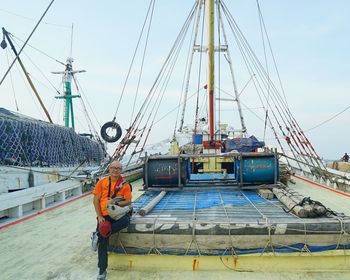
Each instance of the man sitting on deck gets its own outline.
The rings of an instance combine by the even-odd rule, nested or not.
[[[122,167],[121,163],[117,161],[113,161],[109,167],[109,176],[103,178],[98,181],[93,191],[93,203],[97,216],[97,229],[92,235],[92,246],[95,252],[98,248],[98,262],[99,274],[97,279],[104,279],[106,278],[108,262],[107,250],[108,242],[110,234],[115,233],[128,226],[130,222],[130,215],[127,214],[116,220],[112,219],[108,214],[107,205],[111,205],[114,204],[123,207],[131,204],[132,192],[131,185],[123,180],[125,179],[121,175]]]

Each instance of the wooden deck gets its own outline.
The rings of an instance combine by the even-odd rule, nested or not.
[[[317,200],[333,210],[340,213],[344,213],[345,215],[350,216],[350,194],[335,190],[329,187],[326,187],[317,183],[313,183],[310,181],[305,180],[298,177],[292,177],[296,181],[296,185],[290,184],[291,188],[292,186],[297,191],[304,196],[310,196],[313,200]]]
[[[95,279],[97,271],[97,254],[90,249],[90,233],[95,227],[95,216],[91,196],[87,196],[65,205],[0,230],[0,271],[1,279],[7,280],[30,279],[82,279]],[[263,272],[259,273],[249,272],[235,272],[223,266],[221,271],[204,271],[154,270],[113,270],[112,262],[108,274],[108,280],[119,279],[220,279],[290,279],[302,279],[306,280],[313,279],[350,279],[350,272]],[[336,195],[333,202],[339,205],[345,205],[346,211],[350,211],[350,197]],[[331,192],[317,187],[314,192],[321,197],[329,197]],[[136,198],[138,190],[141,186],[141,181],[133,183]],[[294,187],[302,189],[307,187],[301,184]]]

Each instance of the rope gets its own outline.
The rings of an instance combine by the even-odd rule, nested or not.
[[[44,78],[51,86],[52,88],[51,88],[47,86],[43,83],[39,81],[39,80],[35,78],[28,72],[29,76],[33,79],[34,79],[42,85],[46,87],[47,89],[51,90],[55,93],[60,94],[59,90],[55,87],[45,74],[41,71],[40,67],[38,67],[30,57],[23,51],[23,53],[27,58],[39,72]],[[16,46],[19,47],[19,46],[16,41],[13,41]],[[53,88],[53,90],[51,89]]]
[[[231,243],[231,249],[233,253],[234,251],[234,255],[237,255],[234,248],[234,245],[231,233],[231,226],[230,221],[227,210],[225,206],[225,203],[222,197],[220,189],[218,192],[219,194],[221,203],[225,213],[226,218],[228,223],[229,231],[228,237]]]
[[[39,25],[44,17],[51,6],[53,4],[54,0],[52,0],[39,20],[34,28],[25,42],[15,58],[6,72],[0,82],[0,86],[2,84],[7,75],[10,71],[12,68],[14,64],[17,60],[19,56],[22,52],[25,47],[32,36],[33,34],[36,30]]]
[[[136,139],[138,131],[142,121],[145,116],[147,110],[150,110],[148,116],[142,129],[144,131],[146,128],[148,123],[151,119],[155,120],[155,116],[161,103],[162,97],[166,88],[166,86],[169,80],[170,74],[173,68],[182,44],[185,33],[194,14],[194,9],[192,9],[187,19],[173,45],[169,54],[165,60],[160,71],[157,76],[155,81],[152,86],[139,111],[136,116],[131,126],[127,129],[127,133],[123,139],[119,144],[115,152],[114,153],[113,158],[117,158],[121,159],[125,154],[127,150],[131,143],[130,139]],[[151,130],[152,126],[151,124],[146,135],[148,136]],[[151,102],[155,99],[153,106],[149,109]],[[165,79],[161,86],[161,79]],[[140,143],[141,136],[136,144]],[[143,136],[143,131],[140,135]]]
[[[160,215],[161,215],[165,208],[167,204],[173,195],[173,193],[170,193],[167,197],[167,199],[162,208],[160,212],[156,217],[154,220],[153,225],[153,246],[148,252],[149,255],[152,251],[152,250],[156,252],[157,254],[161,255],[161,253],[156,246],[156,238],[155,229],[156,231],[155,225]]]
[[[321,202],[313,200],[309,197],[304,197],[300,202],[295,204],[291,209],[287,210],[284,207],[283,209],[285,213],[289,213],[297,206],[303,206],[307,204],[313,206],[321,206],[325,208],[326,209],[326,213],[324,214],[322,214],[322,216],[327,214],[331,214],[332,215],[337,216],[337,213],[336,213],[322,204]],[[313,212],[313,214],[318,214],[314,212]],[[321,216],[319,215],[318,215],[316,216]]]
[[[308,129],[303,132],[308,132],[317,128],[325,124],[334,119],[349,109],[350,109],[350,105],[348,106],[344,109],[338,113],[337,113],[328,119],[327,119],[324,121],[315,126]]]
[[[291,126],[291,123],[295,122],[295,118],[291,115],[285,98],[283,99],[279,94],[269,77],[269,73],[264,69],[244,36],[230,13],[224,4],[222,3],[223,10],[227,17],[230,26],[237,43],[242,56],[249,72],[252,77],[255,68],[256,72],[253,82],[261,102],[264,104],[260,95],[263,94],[265,99],[268,101],[271,96],[271,100],[275,105],[279,117],[282,121],[287,129]],[[297,137],[293,137],[292,140],[296,147],[295,151],[299,154],[303,155],[303,150],[310,148],[311,155],[317,155],[312,147],[311,149],[311,144],[306,145],[299,145],[302,141]],[[260,15],[261,15],[261,25],[264,29],[266,34],[266,29],[259,4],[257,2]],[[273,116],[275,120],[279,124],[278,118],[274,113]],[[303,135],[299,127],[295,133],[299,133]],[[272,57],[274,57],[272,51],[271,44],[269,44]],[[267,105],[266,112],[271,105],[267,101]],[[318,161],[313,162],[314,166],[319,165]],[[265,120],[269,118],[269,114],[265,114]],[[280,123],[279,127],[284,134],[282,127]],[[276,72],[278,73],[278,70],[275,63]],[[264,87],[268,93],[265,95]],[[303,156],[304,160],[307,161],[309,160]],[[287,141],[288,145],[292,144]],[[267,39],[268,39],[267,33],[266,35]],[[282,92],[283,88],[281,84]],[[270,95],[271,91],[272,95]]]
[[[115,120],[119,109],[120,104],[124,94],[127,82],[129,78],[134,61],[136,57],[137,51],[139,47],[144,29],[146,25],[147,20],[149,15],[150,10],[153,4],[154,0],[151,0],[144,21],[136,46],[132,59],[130,64],[126,78],[122,89],[121,95],[119,99],[113,120],[114,118]]]
[[[29,47],[37,51],[47,57],[60,64],[64,66],[66,66],[66,64],[55,58],[49,55],[43,51],[29,44],[27,44],[28,46]],[[22,42],[22,43],[25,41],[20,38],[10,33],[9,34],[11,37],[16,39]],[[14,42],[16,42],[15,40]]]
[[[93,134],[98,141],[102,142],[96,130],[90,117],[84,102],[83,95],[82,97],[81,91],[83,94],[83,90],[82,89],[80,90],[79,86],[80,86],[75,75],[71,76],[73,77],[74,84],[76,87],[77,92],[80,97],[81,104],[83,109],[84,115],[87,121],[86,123],[88,126],[90,133]],[[84,98],[86,98],[85,94],[84,93]],[[95,117],[95,118],[97,117],[93,114]],[[91,105],[90,108],[91,110]]]
[[[187,255],[191,247],[193,242],[195,243],[198,253],[199,256],[201,256],[201,254],[196,238],[196,222],[197,218],[196,211],[197,199],[198,191],[195,191],[195,195],[194,206],[192,216],[192,236],[191,241],[189,244],[185,253],[185,257]]]
[[[36,19],[21,15],[4,9],[0,9],[0,11],[16,16],[20,18],[21,18],[32,21],[36,21]],[[45,22],[44,20],[43,24],[45,24],[59,27],[66,28],[70,28],[70,26],[60,24]]]
[[[198,124],[199,103],[199,99],[200,83],[201,73],[202,57],[202,53],[200,53],[200,56],[198,70],[197,94],[196,103],[194,129],[193,133],[194,135],[194,139],[196,139]],[[204,21],[204,15],[202,18],[202,23],[201,42],[201,47],[203,44],[203,35],[204,29],[203,27],[205,22]],[[195,153],[196,145],[196,143],[194,143],[193,148],[193,153]],[[204,9],[203,12],[204,13],[205,13]]]
[[[152,11],[146,37],[144,49],[142,57],[142,61],[139,75],[137,85],[135,96],[133,104],[131,117],[130,120],[130,125],[132,122],[133,116],[135,108],[137,98],[139,90],[141,79],[142,74],[143,70],[144,61],[146,56],[146,50],[147,48],[150,31],[153,15],[154,9],[155,1],[153,2]]]
[[[180,108],[180,103],[182,99],[183,101],[183,105],[181,115],[180,123],[178,131],[182,132],[184,122],[187,99],[189,84],[195,49],[195,45],[197,38],[199,26],[201,10],[203,5],[203,1],[197,1],[196,3],[198,4],[195,9],[196,9],[197,15],[196,19],[193,24],[193,28],[189,42],[189,46],[188,55],[186,61],[185,71],[183,79],[181,92],[181,96],[179,100],[179,108],[178,108],[176,120],[174,128],[173,137],[175,138],[176,131],[178,118],[179,118]]]
[[[10,71],[10,75],[11,85],[12,91],[14,98],[16,109],[18,113],[19,110],[18,104],[15,91],[14,86],[12,74]],[[9,58],[8,53],[6,50],[6,55],[8,64],[9,66]]]

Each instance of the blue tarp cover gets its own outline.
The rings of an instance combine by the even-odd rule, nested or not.
[[[251,152],[255,151],[255,149],[263,147],[265,145],[264,141],[258,141],[256,137],[252,136],[248,137],[250,138],[241,138],[227,139],[225,142],[225,152],[229,152],[233,150],[237,150],[239,152]]]

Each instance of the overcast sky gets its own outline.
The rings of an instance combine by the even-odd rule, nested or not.
[[[338,159],[346,152],[350,153],[349,135],[350,110],[345,110],[349,106],[350,44],[350,0],[286,0],[282,1],[260,0],[260,4],[290,109],[321,156],[328,159]],[[71,42],[71,26],[74,22],[73,47],[74,69],[86,69],[86,73],[78,74],[77,78],[83,90],[82,94],[94,111],[92,118],[98,130],[100,125],[113,118],[149,1],[143,0],[114,1],[110,0],[97,1],[87,0],[56,0],[29,42],[29,44],[51,57],[64,62],[70,54]],[[161,61],[165,58],[193,3],[191,0],[157,0],[150,42],[152,50],[148,51],[145,63],[145,77],[141,89],[150,88]],[[56,94],[54,87],[58,89],[62,78],[49,72],[63,70],[63,66],[52,59],[28,46],[22,55],[22,59],[56,122],[62,122],[62,105],[59,100],[53,98]],[[49,0],[8,1],[2,0],[0,4],[0,24],[17,38],[24,40],[28,38],[36,23],[49,4]],[[43,119],[44,118],[16,65],[0,88],[0,106],[16,112],[16,102],[21,113]],[[256,0],[226,1],[235,19],[254,49],[261,55],[262,47]],[[155,126],[152,142],[171,136],[175,114]],[[128,94],[136,88],[137,80],[128,87],[121,111],[118,115],[118,121],[126,126],[130,120],[131,100]],[[165,98],[160,115],[167,113],[177,105],[177,90],[169,86],[169,98]],[[0,49],[0,73],[1,79],[13,57],[8,47],[7,51]],[[248,131],[258,137],[263,137],[262,129],[251,130],[261,121],[255,121],[250,112],[246,112]],[[76,112],[78,131],[86,128],[82,109],[77,106]],[[332,120],[320,125],[343,110],[344,112]],[[242,87],[246,81],[237,81],[238,85]],[[19,50],[22,43],[16,38]]]

